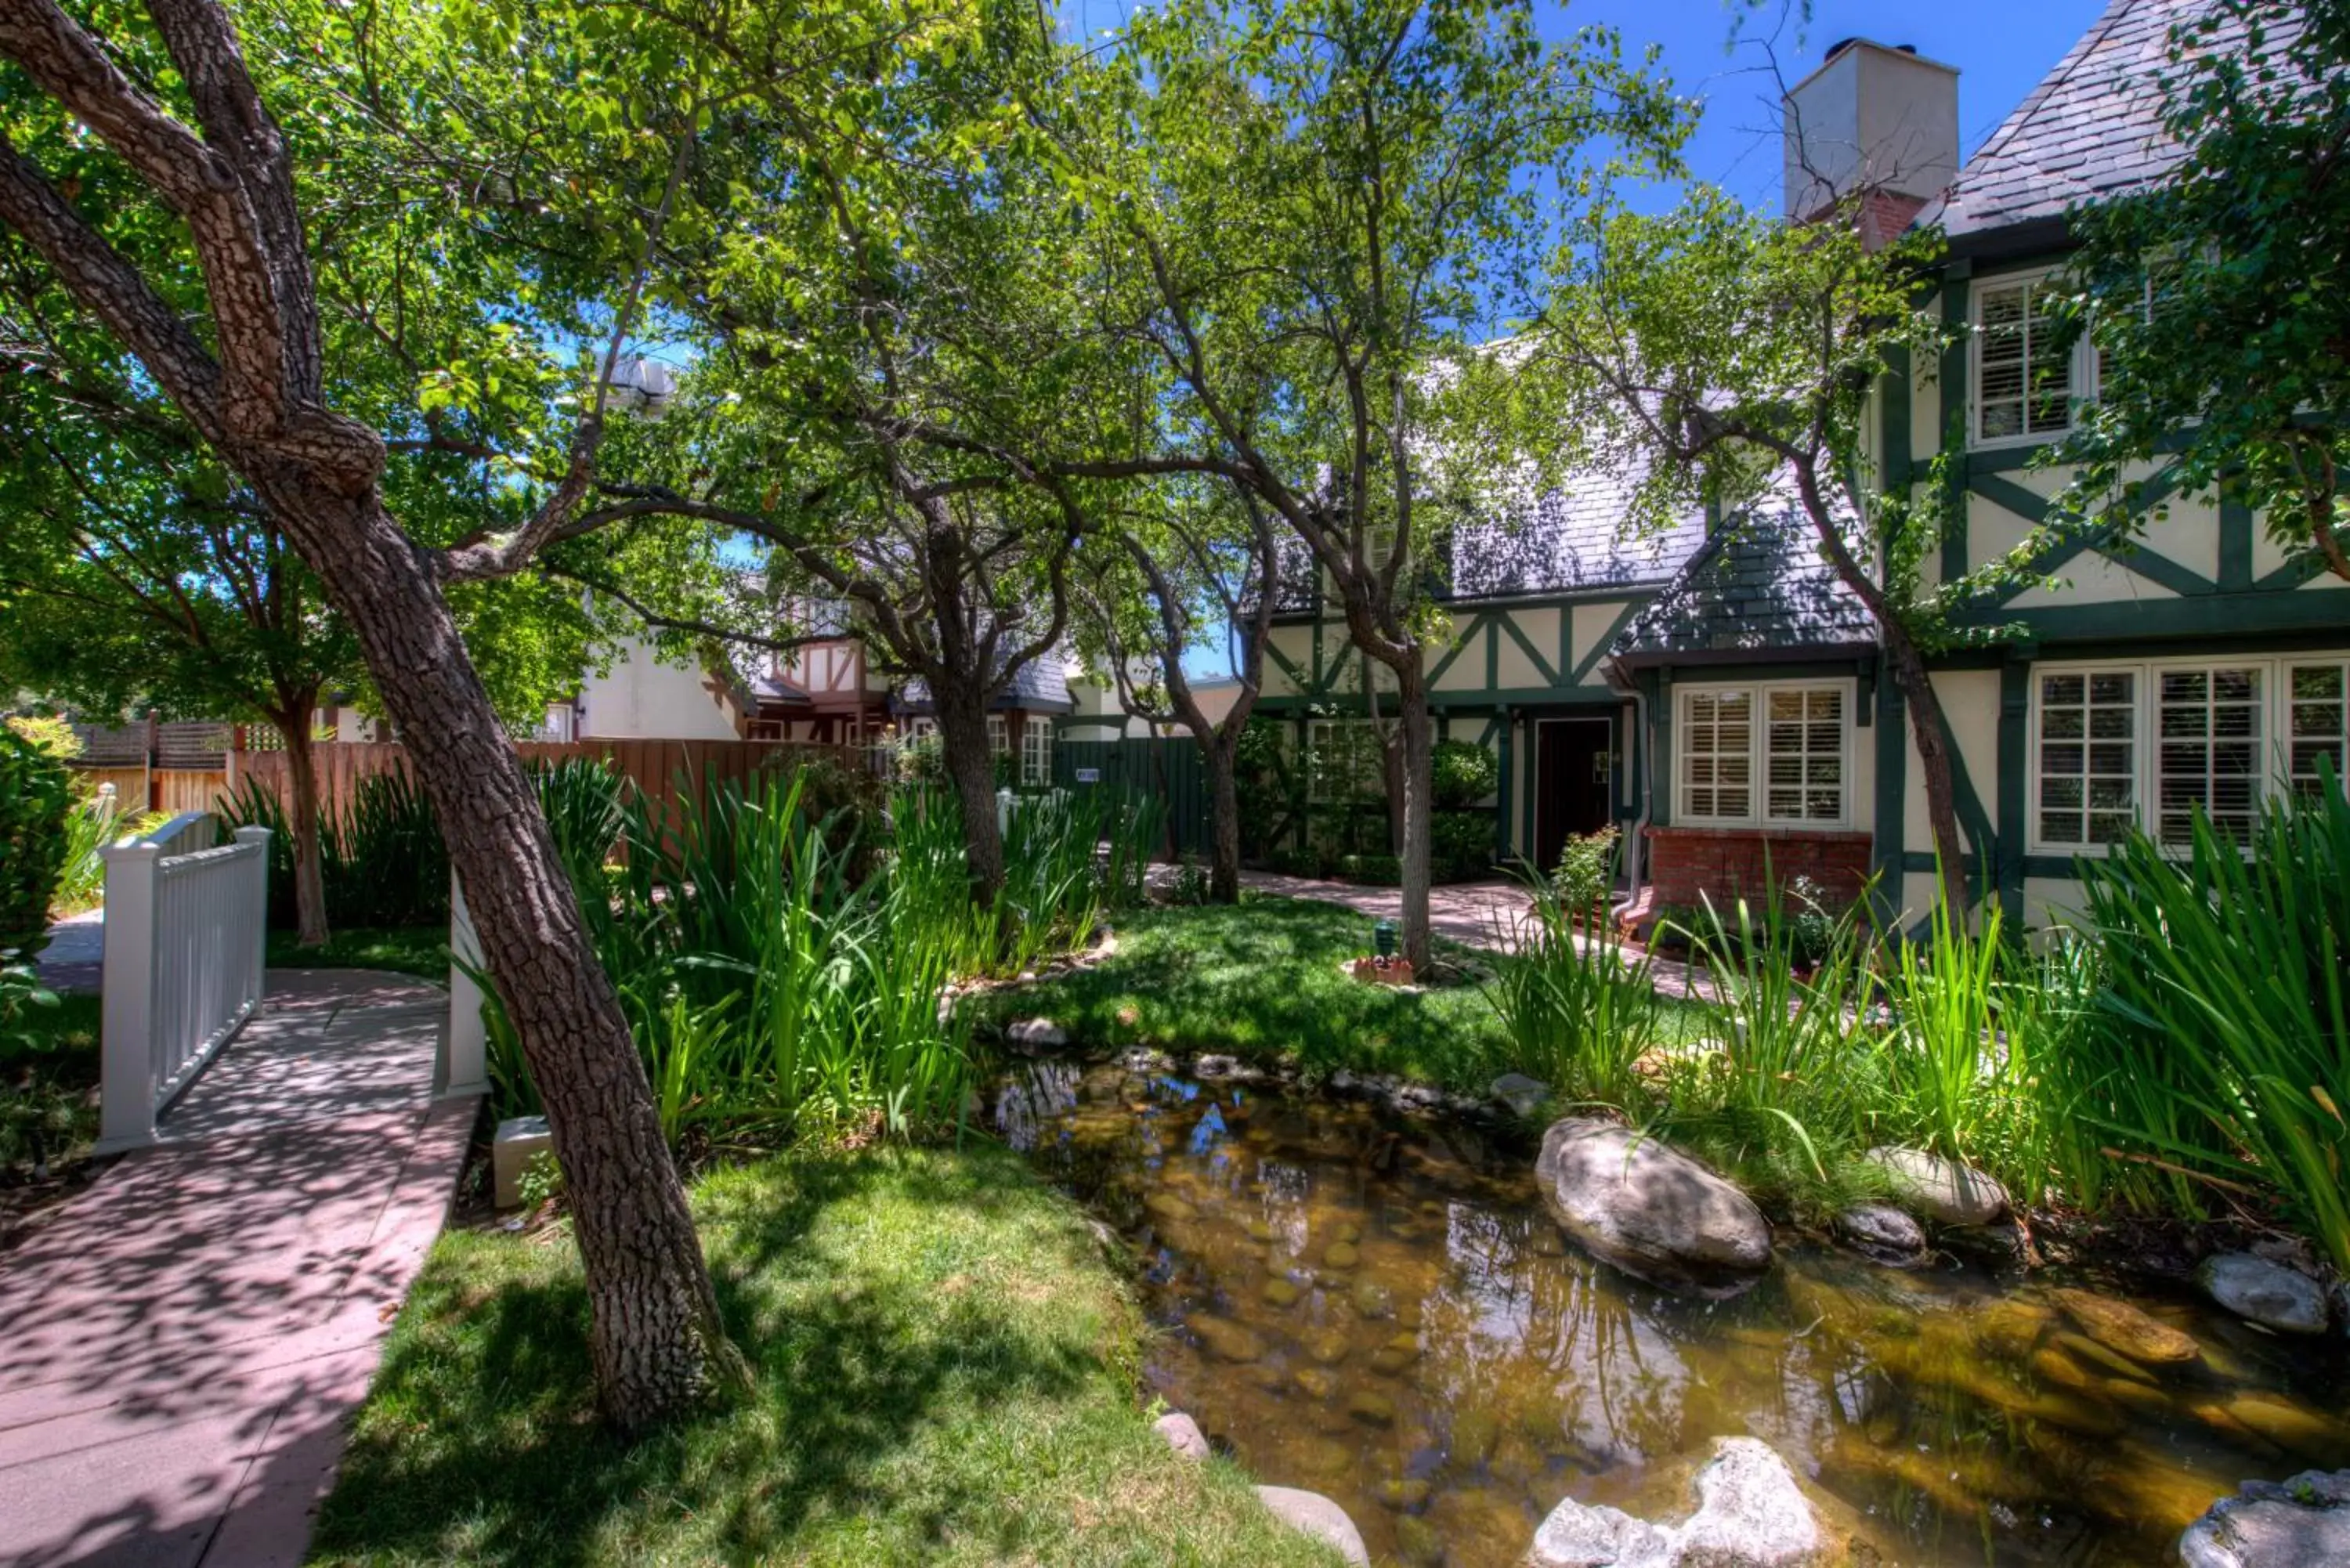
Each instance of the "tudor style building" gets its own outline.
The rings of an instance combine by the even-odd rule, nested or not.
[[[1440,728],[1500,753],[1497,850],[1549,866],[1561,835],[1613,821],[1627,831],[1632,919],[1805,876],[1846,898],[1873,876],[1885,910],[1914,919],[1930,904],[1935,878],[1925,802],[1900,692],[1880,674],[1870,619],[1818,562],[1800,523],[1766,507],[1633,545],[1619,539],[1621,485],[1598,479],[1543,500],[1531,515],[1458,538],[1443,599],[1455,633],[1430,673]],[[2132,827],[2177,838],[2199,808],[2223,826],[2244,823],[2265,796],[2314,781],[2320,757],[2350,762],[2350,587],[2277,546],[2246,507],[2171,495],[2129,545],[2088,543],[2040,563],[2061,585],[2027,587],[1973,613],[2020,633],[1988,649],[1934,659],[1932,676],[1950,728],[1970,875],[2014,920],[2039,925],[2075,896],[2074,866]],[[2096,392],[2086,350],[2054,351],[2043,291],[2070,247],[2064,214],[2078,203],[2117,198],[2159,176],[2177,154],[2160,128],[2155,75],[2187,0],[2115,0],[1974,156],[1957,168],[1957,73],[1908,51],[1848,40],[1789,95],[1788,210],[1798,220],[1817,209],[1815,182],[1863,171],[1881,192],[1866,220],[1887,234],[1910,221],[1940,224],[1950,242],[1933,306],[1967,330],[1938,364],[1905,365],[1886,379],[1874,414],[1873,457],[1887,485],[1923,485],[1938,447],[1949,454],[1950,518],[1929,584],[2004,554],[2025,538],[2067,476],[2033,461]],[[1289,716],[1304,746],[1362,710],[1360,665],[1340,624],[1306,597],[1274,627],[1264,710]]]

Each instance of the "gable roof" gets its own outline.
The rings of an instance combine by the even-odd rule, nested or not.
[[[1766,504],[1745,510],[1724,521],[1652,602],[1630,623],[1609,649],[1612,658],[1630,665],[1731,659],[1749,655],[1874,652],[1877,637],[1868,610],[1820,556],[1808,519],[1791,507]]]
[[[2055,225],[2070,208],[2150,184],[2178,162],[2182,151],[2162,127],[2159,73],[2167,67],[2169,29],[2206,13],[2210,0],[2110,0],[2102,15],[1965,164],[1939,209],[1929,207],[1920,221],[1939,223],[1959,249],[1966,239],[2026,224]],[[2297,19],[2271,28],[2272,40],[2282,45],[2300,27]],[[2241,41],[2241,27],[2232,22],[2217,41],[2222,48]]]

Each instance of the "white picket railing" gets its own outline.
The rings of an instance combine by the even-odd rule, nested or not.
[[[240,827],[233,845],[214,847],[214,821],[207,813],[184,813],[146,835],[100,850],[106,864],[102,996],[101,1153],[153,1142],[158,1117],[258,1008],[263,995],[268,870],[268,829]]]

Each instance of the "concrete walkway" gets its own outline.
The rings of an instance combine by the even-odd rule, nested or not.
[[[90,1187],[48,1213],[25,1243],[0,1258],[0,1563],[11,1568],[136,1564],[142,1568],[262,1568],[298,1563],[341,1452],[348,1418],[366,1395],[389,1324],[446,1215],[474,1121],[475,1100],[432,1101],[432,1062],[447,1002],[439,988],[401,977],[351,971],[272,971],[266,1007],[171,1112],[158,1147],[127,1156]]]

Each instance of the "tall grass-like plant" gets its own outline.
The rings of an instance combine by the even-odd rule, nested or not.
[[[1998,907],[1986,906],[1978,930],[1970,930],[1963,912],[1937,898],[1925,939],[1895,945],[1887,978],[1894,1025],[1885,1035],[1883,1057],[1892,1104],[1887,1108],[1899,1137],[1960,1161],[1980,1162],[1992,1129],[2006,1119],[2005,1092],[2023,1067],[2022,1036],[1998,1037],[2007,960]]]
[[[1659,1038],[1660,1012],[1648,955],[1627,958],[1620,937],[1607,921],[1595,922],[1588,935],[1578,939],[1574,923],[1587,911],[1547,877],[1524,877],[1532,905],[1517,947],[1498,958],[1491,997],[1508,1034],[1507,1067],[1544,1079],[1560,1097],[1627,1107],[1643,1098],[1637,1065]]]
[[[2085,1073],[2097,1088],[2096,1116],[2126,1148],[2159,1160],[2175,1178],[2170,1197],[2191,1213],[2216,1183],[2272,1194],[2341,1268],[2350,1271],[2350,1195],[2344,1167],[2350,1151],[2350,807],[2329,769],[2315,791],[2268,803],[2245,845],[2223,836],[2199,813],[2185,854],[2138,834],[2082,868],[2087,928],[2107,953],[2106,1005],[2117,1027],[2088,1037],[2106,1059]]]
[[[1793,1182],[1832,1183],[1831,1169],[1866,1137],[1866,1109],[1882,1090],[1868,1080],[1874,1053],[1861,1038],[1872,993],[1863,898],[1832,919],[1807,976],[1794,924],[1777,899],[1757,908],[1741,898],[1727,916],[1708,900],[1687,938],[1717,997],[1711,1010],[1722,1031],[1719,1058],[1696,1060],[1674,1074],[1669,1118],[1674,1127],[1700,1138],[1729,1164],[1770,1170]]]
[[[449,914],[449,866],[440,827],[421,785],[406,772],[395,770],[363,777],[339,809],[321,810],[320,828],[322,877],[329,922],[350,926],[407,926],[444,923]],[[293,841],[284,808],[276,794],[248,777],[218,809],[228,828],[255,825],[271,829],[269,914],[274,922],[290,926],[295,919]]]

